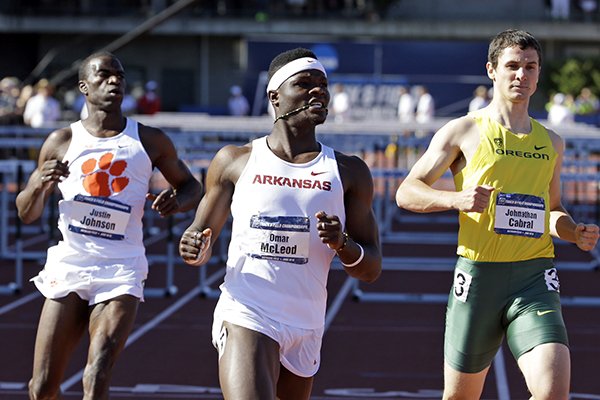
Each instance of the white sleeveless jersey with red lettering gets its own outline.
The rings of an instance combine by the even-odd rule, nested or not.
[[[226,277],[220,289],[239,302],[273,319],[285,324],[306,329],[323,327],[327,296],[326,285],[330,264],[336,253],[319,240],[316,227],[317,221],[315,214],[321,210],[330,215],[338,215],[343,226],[345,222],[344,193],[334,150],[321,144],[321,151],[316,158],[307,163],[295,164],[281,160],[268,148],[266,136],[253,141],[250,157],[235,186],[231,207],[233,219],[232,236],[229,248]]]
[[[57,185],[63,195],[59,205],[59,219],[58,226],[64,239],[57,245],[67,251],[107,258],[137,257],[145,254],[143,243],[142,218],[152,170],[152,164],[139,138],[137,122],[128,118],[124,131],[113,137],[107,138],[99,138],[92,135],[83,127],[81,121],[71,124],[72,138],[63,160],[68,162],[70,175]]]

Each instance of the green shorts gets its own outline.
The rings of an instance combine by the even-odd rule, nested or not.
[[[448,300],[444,350],[446,362],[457,371],[468,373],[476,373],[490,365],[501,344],[505,333],[511,351],[515,359],[539,345],[546,343],[560,343],[568,345],[567,334],[561,311],[559,291],[560,287],[557,272],[551,259],[544,258],[518,262],[476,262],[460,257],[457,262],[454,275],[454,283]]]

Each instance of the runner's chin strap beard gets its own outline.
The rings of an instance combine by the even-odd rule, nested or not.
[[[280,119],[285,119],[290,116],[305,110],[309,108],[311,104],[307,104],[303,106],[290,111],[279,116],[274,120],[274,124],[275,123]]]

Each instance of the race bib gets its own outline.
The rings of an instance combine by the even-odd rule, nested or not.
[[[68,224],[69,231],[80,234],[94,236],[112,240],[123,240],[128,222],[131,215],[131,206],[112,200],[105,198],[80,195],[76,195],[74,199],[70,201],[69,216],[71,219]]]
[[[248,250],[247,254],[253,258],[274,260],[297,264],[305,264],[308,262],[310,237],[310,221],[308,217],[282,216],[271,216],[253,215],[250,221],[250,234],[248,238]]]
[[[501,234],[524,236],[538,238],[544,233],[545,227],[545,203],[543,198],[535,196],[522,194],[499,193],[496,199],[496,208],[494,232]]]

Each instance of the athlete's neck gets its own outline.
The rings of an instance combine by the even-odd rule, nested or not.
[[[490,117],[510,131],[516,134],[526,134],[530,133],[532,128],[531,121],[528,111],[528,103],[506,103],[492,102],[489,107],[490,113]]]
[[[284,138],[280,138],[273,133],[266,137],[266,143],[271,152],[279,158],[287,162],[294,163],[303,163],[308,162],[315,158],[320,153],[321,149],[320,143],[315,140],[309,140],[306,138],[300,138],[287,136]]]

